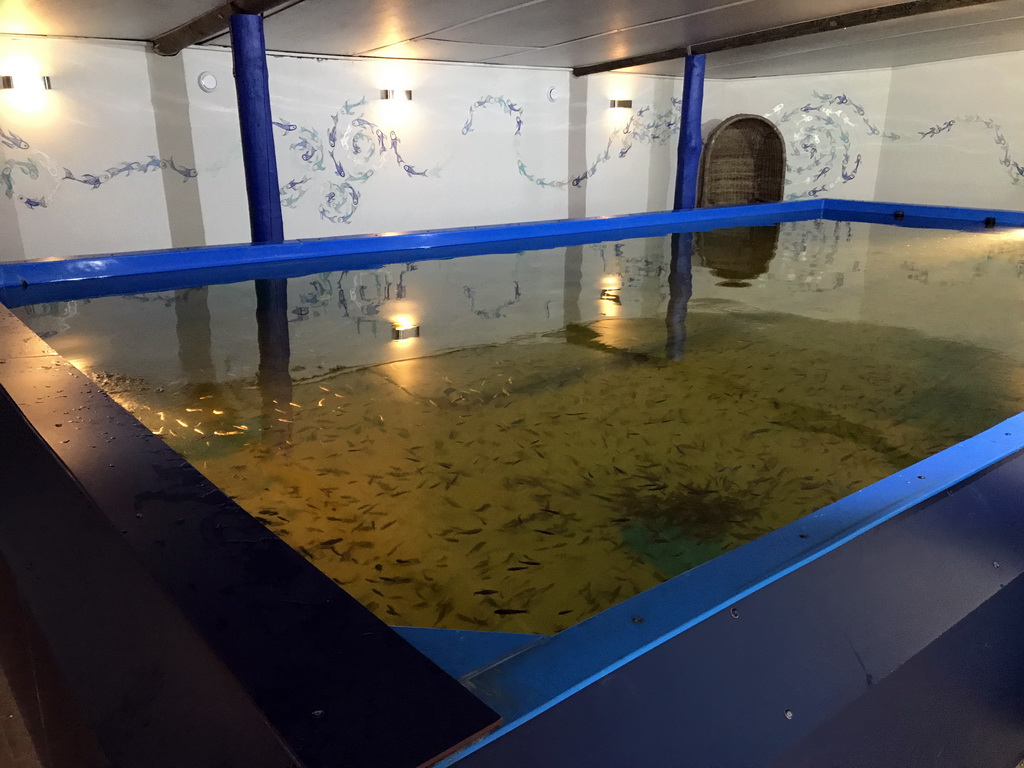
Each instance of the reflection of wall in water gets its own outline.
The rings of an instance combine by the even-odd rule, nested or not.
[[[908,249],[904,244],[909,230],[875,225],[870,234],[870,255],[865,268],[864,318],[883,324],[921,330],[930,329],[931,333],[1009,354],[1019,360],[1024,359],[1024,239],[1014,232],[971,233],[935,230],[916,230],[915,237],[924,239],[924,246]],[[1018,311],[1006,314],[1007,306],[1016,306]]]
[[[730,229],[695,234],[694,278],[696,305],[690,311],[701,311],[701,300],[726,301],[758,311],[781,311],[821,319],[859,319],[861,295],[863,290],[863,268],[868,247],[868,224],[820,221],[783,223],[777,226],[768,228],[761,236],[765,242],[746,242],[759,235],[729,234]],[[722,248],[732,237],[749,247],[747,268],[761,273],[730,279],[729,274],[736,257]],[[713,253],[701,255],[700,250],[708,252],[708,244],[714,244]],[[769,258],[767,250],[774,242],[774,256]]]

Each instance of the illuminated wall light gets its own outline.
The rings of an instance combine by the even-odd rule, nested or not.
[[[416,321],[410,316],[404,315],[394,316],[391,322],[392,330],[392,340],[395,341],[418,338],[420,335],[420,327]]]
[[[396,341],[417,338],[420,336],[420,325],[401,325],[396,323],[392,325],[392,340]]]
[[[615,109],[623,108],[624,109],[632,109],[632,99],[611,99],[610,102],[610,108]]]
[[[383,100],[400,100],[411,101],[413,98],[413,94],[412,90],[405,90],[383,89],[380,92],[380,98]]]
[[[621,298],[619,294],[619,289],[614,289],[606,288],[601,290],[600,300],[610,302],[617,305],[621,305]]]
[[[52,88],[50,76],[12,75],[0,76],[0,89],[5,90],[15,89],[20,90],[49,90]]]

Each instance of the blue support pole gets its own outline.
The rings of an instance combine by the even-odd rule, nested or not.
[[[683,90],[674,206],[674,210],[691,210],[696,207],[698,177],[702,146],[701,125],[705,67],[705,54],[685,56],[684,86]]]
[[[230,20],[233,62],[237,96],[252,239],[253,243],[280,243],[284,241],[283,225],[273,132],[262,16],[251,14],[234,14]]]
[[[230,20],[233,59],[252,243],[282,243],[284,239],[282,212],[275,152],[263,23],[262,16],[251,14],[234,14]],[[276,443],[286,441],[291,435],[273,416],[280,403],[291,402],[290,352],[287,279],[254,280],[257,299],[257,326],[260,356],[258,381],[263,394],[266,435]]]

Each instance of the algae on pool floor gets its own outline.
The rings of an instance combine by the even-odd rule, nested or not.
[[[236,414],[260,412],[256,388],[223,387],[195,404],[206,415],[203,429],[239,432],[239,437],[206,445],[200,435],[168,440],[223,489],[389,624],[553,633],[875,481],[1020,411],[1021,371],[996,353],[903,330],[782,315],[700,311],[699,301],[689,314],[687,352],[680,362],[663,359],[665,322],[645,319],[608,319],[507,345],[481,347],[332,374],[294,386],[291,404],[276,403],[265,423],[287,430],[261,440],[257,421],[240,431]],[[137,414],[158,430],[155,405]]]

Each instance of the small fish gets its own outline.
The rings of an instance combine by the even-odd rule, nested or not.
[[[13,132],[9,133],[4,132],[2,128],[0,128],[0,141],[3,145],[13,149],[29,149],[30,147],[29,143]]]
[[[330,156],[335,166],[335,170],[336,174],[340,177],[345,177],[346,173],[341,163],[335,157],[332,150]]]
[[[509,615],[529,613],[527,610],[515,609],[495,609],[494,612],[497,615]]]
[[[336,146],[338,122],[339,118],[339,113],[336,113],[332,116],[333,124],[328,133],[328,140],[329,146],[333,148]]]
[[[173,156],[166,162],[166,166],[183,177],[183,181],[186,181],[191,178],[196,178],[198,174],[197,169],[184,166],[179,166],[175,164]]]

